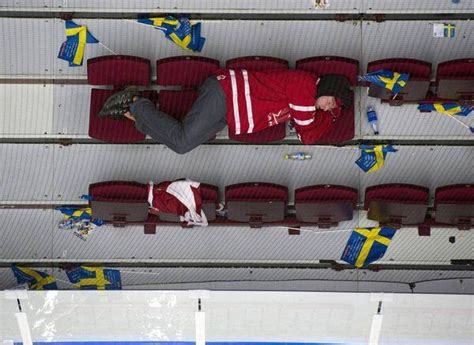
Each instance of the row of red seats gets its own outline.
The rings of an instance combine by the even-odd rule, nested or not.
[[[150,84],[150,61],[142,58],[129,56],[105,56],[89,59],[87,64],[88,76],[88,84],[93,85],[113,85],[114,90],[92,89],[89,129],[89,134],[92,138],[113,143],[127,143],[143,141],[146,137],[134,128],[133,124],[127,121],[121,121],[105,118],[100,118],[98,114],[106,99],[115,92],[127,85],[137,85],[146,86]],[[190,56],[181,56],[162,59],[157,61],[157,84],[164,87],[170,86],[174,87],[179,86],[181,90],[161,90],[157,96],[155,92],[149,92],[146,96],[158,101],[161,110],[179,119],[184,117],[199,94],[197,89],[212,72],[219,68],[219,61],[210,58]],[[355,60],[339,57],[331,57],[327,56],[310,58],[297,61],[296,69],[309,71],[318,75],[334,73],[345,75],[353,86],[357,85],[357,78],[359,62]],[[290,64],[286,60],[270,57],[251,56],[234,59],[226,61],[226,68],[244,68],[250,70],[288,69]],[[343,113],[336,129],[321,139],[321,143],[339,143],[351,140],[354,136],[354,107]],[[241,142],[256,143],[265,143],[284,139],[286,135],[286,128],[284,123],[257,133],[237,135],[230,135],[230,139]]]
[[[220,204],[218,187],[201,183],[201,193],[204,211],[210,223],[221,224],[247,223],[252,227],[261,227],[263,223],[284,224],[294,227],[301,223],[316,224],[320,227],[327,228],[353,219],[353,211],[357,209],[358,191],[353,188],[335,185],[316,185],[296,189],[294,197],[294,209],[288,205],[288,187],[270,183],[242,183],[225,187],[225,217],[216,217],[216,210]],[[435,215],[431,222],[427,221],[429,194],[429,188],[407,184],[385,184],[368,187],[365,192],[364,208],[368,213],[368,219],[398,227],[405,225],[425,225],[424,231],[431,225],[453,225],[461,229],[470,229],[474,222],[474,185],[452,185],[436,188],[434,206]],[[168,222],[179,222],[177,215],[167,214],[150,215],[148,211],[147,194],[147,185],[142,183],[121,181],[109,181],[90,185],[88,193],[92,196],[91,205],[93,216],[111,222],[116,226],[123,226],[128,223],[144,223],[146,229],[153,233],[156,225]]]
[[[144,140],[146,136],[136,130],[131,122],[100,118],[98,114],[106,99],[112,94],[126,85],[135,85],[146,86],[150,84],[151,69],[149,60],[138,57],[118,55],[119,56],[105,56],[89,59],[87,65],[89,85],[113,85],[113,90],[92,89],[89,134],[92,138],[113,143],[130,143]],[[421,101],[432,102],[442,99],[471,100],[474,98],[474,59],[464,59],[448,61],[439,64],[436,76],[437,97],[427,96],[430,85],[431,71],[431,63],[419,60],[399,58],[373,61],[368,64],[367,72],[386,69],[410,74],[410,79],[404,89],[394,98],[388,90],[372,85],[369,90],[369,95],[397,104],[405,102]],[[182,56],[162,59],[157,61],[157,84],[161,86],[179,86],[181,90],[162,90],[157,97],[156,92],[150,91],[145,96],[158,101],[161,109],[180,120],[185,116],[198,95],[197,88],[211,73],[219,67],[219,61],[204,57]],[[332,56],[320,56],[296,60],[296,69],[308,71],[317,75],[332,74],[340,74],[345,76],[352,86],[356,86],[359,67],[359,61],[347,58]],[[289,65],[287,60],[272,57],[250,56],[228,60],[225,65],[228,68],[255,70],[288,69]],[[346,111],[334,130],[320,140],[320,143],[340,143],[351,140],[354,136],[354,107]],[[281,124],[257,133],[237,135],[229,135],[232,140],[251,143],[263,143],[281,140],[286,136],[285,124]]]
[[[367,67],[368,73],[380,70],[389,70],[401,73],[410,73],[410,78],[405,87],[395,97],[389,90],[375,85],[371,85],[369,91],[369,96],[379,98],[392,104],[397,105],[408,102],[423,102],[427,103],[440,102],[451,100],[470,103],[474,101],[474,58],[452,60],[438,64],[435,83],[431,84],[432,64],[429,62],[420,60],[401,58],[394,59],[387,59],[370,62]],[[436,91],[430,93],[430,86]]]

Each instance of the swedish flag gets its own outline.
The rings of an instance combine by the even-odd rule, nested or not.
[[[201,37],[201,23],[199,23],[192,25],[189,19],[185,17],[176,18],[171,16],[160,18],[146,18],[138,19],[138,22],[143,24],[150,25],[164,32],[165,36],[183,49],[191,51],[200,52],[204,46],[205,38]]]
[[[65,206],[57,209],[62,213],[63,213],[66,219],[70,218],[77,219],[91,219],[92,217],[92,211],[90,207]]]
[[[446,37],[451,38],[455,36],[455,25],[451,24],[444,24],[444,37]]]
[[[383,257],[396,231],[395,229],[384,227],[379,227],[375,228],[358,228],[354,229],[348,241],[341,257],[342,260],[359,268],[367,265]]]
[[[360,145],[361,155],[356,163],[363,171],[371,173],[381,169],[384,165],[387,153],[392,152],[398,152],[390,145]]]
[[[92,211],[90,207],[65,206],[57,208],[59,211],[64,214],[64,218],[71,219],[75,221],[88,220],[97,226],[101,226],[105,224],[103,220],[96,218],[92,218]]]
[[[159,30],[166,32],[164,33],[170,32],[176,28],[179,24],[178,20],[171,16],[166,16],[168,17],[150,18],[142,18],[138,19],[138,22],[142,24],[150,25],[154,27]]]
[[[52,290],[57,289],[56,278],[44,272],[38,271],[26,267],[14,266],[12,267],[13,273],[17,280],[18,284],[23,284],[27,283],[30,290]]]
[[[82,26],[78,25],[72,21],[66,21],[65,23],[67,40],[62,44],[58,57],[59,58],[69,62],[69,66],[73,67],[76,66],[82,66],[83,62],[85,47],[87,43],[91,44],[100,42],[88,31],[86,26]]]
[[[74,269],[66,272],[69,280],[82,290],[119,290],[122,288],[120,271],[113,269],[105,269],[101,267],[91,267],[81,266]]]
[[[359,78],[360,81],[367,81],[374,84],[385,88],[395,93],[399,93],[409,79],[409,74],[405,73],[400,73],[392,71],[386,70],[379,70],[374,72],[369,73]]]
[[[472,110],[472,106],[466,106],[453,102],[443,102],[445,103],[423,104],[418,104],[418,110],[423,111],[433,111],[452,116],[454,115],[463,116],[468,116]]]

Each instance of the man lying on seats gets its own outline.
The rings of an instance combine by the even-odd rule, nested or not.
[[[344,77],[337,75],[326,75],[318,79],[314,75],[304,71],[280,70],[262,72],[242,70],[220,69],[207,79],[200,89],[199,96],[184,119],[180,121],[157,109],[151,101],[142,97],[136,88],[131,87],[111,96],[104,105],[99,115],[117,118],[126,118],[134,121],[137,129],[155,140],[164,144],[177,153],[184,154],[212,138],[228,124],[230,132],[235,134],[254,133],[286,121],[292,121],[300,140],[304,144],[313,144],[334,127],[334,123],[341,114],[342,109],[351,106],[349,81]]]

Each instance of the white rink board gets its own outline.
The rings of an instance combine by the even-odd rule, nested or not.
[[[197,306],[197,294],[184,291],[116,291],[110,292],[61,291],[57,292],[33,292],[28,294],[29,298],[21,303],[28,316],[34,341],[161,341],[194,341],[195,334],[194,319]],[[209,292],[207,298],[201,300],[206,314],[206,341],[303,342],[326,342],[359,344],[367,343],[373,314],[377,311],[378,299],[372,300],[370,294],[290,292]],[[381,345],[405,343],[416,344],[440,344],[448,342],[464,345],[469,345],[472,325],[471,312],[472,296],[400,294],[393,294],[388,302],[383,302],[383,312],[386,317],[382,325],[380,340]],[[17,310],[16,300],[4,300],[2,295],[1,300],[5,307],[1,311],[0,330],[6,339],[20,340],[20,336],[14,314]],[[92,321],[95,327],[89,327]]]

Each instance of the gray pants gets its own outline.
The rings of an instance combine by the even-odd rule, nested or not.
[[[225,94],[215,77],[209,77],[200,88],[199,95],[192,107],[184,119],[180,121],[165,113],[158,110],[150,100],[143,98],[139,99],[131,105],[130,110],[136,121],[136,128],[143,133],[148,135],[155,140],[164,144],[172,150],[180,154],[186,153],[212,138],[215,134],[223,129],[227,125],[226,114],[226,101]]]

